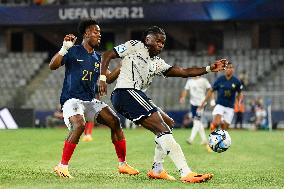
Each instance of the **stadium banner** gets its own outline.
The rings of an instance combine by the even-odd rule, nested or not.
[[[284,1],[264,0],[243,0],[241,1],[199,2],[175,3],[160,3],[144,4],[122,5],[92,5],[70,6],[56,5],[17,7],[0,7],[0,25],[20,25],[65,24],[77,22],[82,19],[95,19],[102,23],[113,23],[146,22],[179,22],[202,21],[214,21],[247,20],[270,19],[279,19],[284,18]]]

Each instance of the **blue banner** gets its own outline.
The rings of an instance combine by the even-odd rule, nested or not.
[[[160,3],[141,5],[130,5],[126,6],[120,5],[78,6],[42,6],[20,7],[0,7],[0,25],[36,25],[57,24],[77,22],[82,19],[87,19],[92,18],[104,23],[152,22],[179,22],[202,21],[223,21],[246,20],[280,19],[284,19],[284,1],[264,0],[246,0],[244,1],[209,2],[172,3]]]

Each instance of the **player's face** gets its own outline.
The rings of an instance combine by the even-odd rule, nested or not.
[[[147,47],[148,45],[150,56],[155,56],[159,54],[160,54],[164,47],[166,39],[166,36],[162,34],[152,34],[148,36],[147,35],[146,42]]]
[[[97,25],[92,25],[87,28],[84,36],[87,40],[89,45],[93,48],[98,47],[100,45],[101,37],[100,31],[101,31],[99,26]]]
[[[225,75],[228,77],[232,76],[234,72],[234,68],[232,64],[229,64],[226,69],[225,71]]]

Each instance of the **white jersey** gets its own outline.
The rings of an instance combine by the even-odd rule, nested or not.
[[[164,60],[156,56],[152,58],[150,58],[148,50],[146,46],[140,41],[134,40],[130,40],[125,43],[118,46],[114,47],[114,49],[118,55],[122,58],[122,66],[116,84],[115,89],[120,88],[133,88],[139,90],[146,91],[148,86],[152,83],[153,78],[157,75],[163,76],[163,73],[171,67],[170,65],[166,64]]]
[[[190,103],[195,106],[200,106],[205,98],[207,89],[210,89],[211,87],[210,83],[209,82],[206,78],[202,77],[198,77],[196,78],[188,79],[186,84],[184,88],[185,90],[189,90],[190,92]]]

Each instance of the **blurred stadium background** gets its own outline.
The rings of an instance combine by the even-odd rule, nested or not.
[[[218,58],[223,57],[233,62],[236,66],[236,75],[242,78],[245,85],[244,93],[246,106],[245,121],[249,127],[253,122],[253,109],[255,100],[259,100],[264,105],[267,112],[267,127],[284,128],[284,1],[278,0],[145,0],[120,0],[114,1],[108,0],[0,0],[0,70],[1,76],[0,107],[9,109],[19,127],[45,127],[46,117],[54,112],[58,104],[65,68],[52,72],[48,68],[48,64],[52,55],[60,49],[63,38],[66,34],[73,33],[77,35],[76,26],[80,19],[93,18],[99,21],[102,31],[102,37],[101,52],[130,39],[140,39],[143,30],[147,27],[154,24],[163,27],[168,35],[165,49],[161,55],[169,64],[187,67],[194,66],[204,66]],[[178,101],[179,95],[187,80],[179,78],[172,78],[168,79],[156,78],[148,92],[156,104],[168,112],[176,121],[179,127],[182,123],[183,116],[188,110],[187,105],[180,105]],[[212,84],[217,75],[207,73],[207,77]],[[108,96],[104,100],[110,105]],[[6,128],[5,124],[0,124],[2,129]],[[109,91],[115,86],[111,85]],[[81,41],[80,37],[77,42]]]

